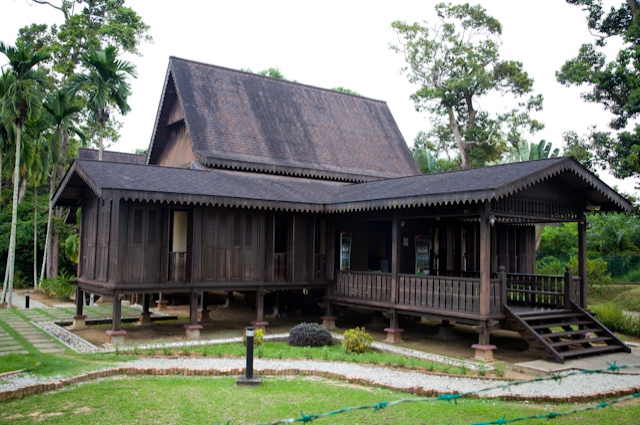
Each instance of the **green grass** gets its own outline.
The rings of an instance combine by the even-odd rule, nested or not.
[[[59,376],[66,377],[78,375],[87,371],[98,370],[108,368],[115,362],[119,362],[135,358],[130,356],[103,355],[54,354],[30,353],[28,354],[8,354],[1,357],[0,366],[0,373],[20,370],[24,370],[30,373],[47,377],[50,376]]]
[[[266,378],[260,388],[236,387],[234,378],[175,377],[171,376],[112,379],[75,385],[62,390],[0,404],[0,421],[4,424],[27,424],[44,421],[49,424],[141,424],[224,423],[237,424],[261,422],[300,417],[301,412],[308,414],[324,413],[344,407],[368,405],[383,401],[391,401],[413,396],[388,390],[354,386],[345,383],[300,377],[292,378]],[[455,403],[432,401],[391,406],[377,412],[369,410],[351,412],[313,421],[320,424],[413,424],[436,423],[463,424],[544,414],[571,410],[582,405],[545,403],[541,405],[495,400],[462,399]],[[636,423],[640,410],[640,402],[630,402],[615,408],[575,414],[553,421],[559,424]],[[540,420],[525,423],[544,423]]]
[[[589,289],[588,296],[588,303],[590,306],[608,303],[612,303],[616,305],[622,310],[640,312],[640,286],[636,285],[608,285],[606,286],[596,286]]]
[[[340,345],[334,345],[326,347],[294,347],[285,342],[265,342],[262,347],[256,347],[254,352],[256,357],[283,359],[308,359],[378,364],[416,369],[461,375],[472,373],[467,367],[460,367],[387,353],[371,351],[362,354],[346,353]],[[143,355],[184,356],[194,355],[208,357],[245,357],[245,345],[237,343],[191,347],[176,347],[155,349],[151,352],[137,348],[129,353],[135,353]]]

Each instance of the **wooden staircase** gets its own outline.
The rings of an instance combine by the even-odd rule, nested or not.
[[[547,360],[559,363],[564,363],[565,359],[614,352],[631,352],[630,348],[589,313],[571,302],[571,309],[528,308],[508,307],[504,308],[507,324],[511,329],[516,331],[528,342],[530,347],[536,350]]]

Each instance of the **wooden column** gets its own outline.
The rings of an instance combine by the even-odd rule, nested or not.
[[[480,208],[480,302],[479,311],[481,316],[486,316],[490,314],[490,280],[491,260],[490,256],[491,250],[491,230],[489,221],[490,209],[490,203],[486,201]]]
[[[112,327],[112,331],[121,331],[121,306],[122,296],[116,293],[113,298],[113,310]]]
[[[391,303],[396,305],[397,301],[397,293],[398,275],[399,259],[398,226],[398,218],[394,217],[392,220],[392,246],[391,271],[392,275],[391,294]]]
[[[581,286],[580,291],[580,298],[578,302],[581,307],[586,308],[587,306],[587,249],[586,226],[586,222],[584,218],[578,223],[578,266],[579,270],[575,271],[579,275],[581,280],[580,282]]]
[[[198,316],[197,312],[199,301],[199,294],[196,292],[191,292],[190,301],[190,325],[197,325],[198,321]]]
[[[392,280],[391,283],[391,303],[395,305],[397,303],[398,281],[399,259],[399,245],[398,218],[394,217],[392,220],[392,242],[391,265]],[[397,343],[402,342],[401,334],[405,331],[399,327],[399,317],[394,307],[389,313],[390,324],[389,328],[383,329],[387,334],[386,342],[393,343]]]
[[[184,325],[185,330],[185,338],[189,340],[200,339],[200,331],[203,327],[198,324],[198,309],[200,293],[193,291],[190,294],[190,320],[188,325]]]
[[[114,294],[113,299],[113,307],[112,326],[111,330],[106,331],[106,333],[109,337],[109,341],[112,345],[117,346],[124,345],[124,337],[127,332],[121,329],[121,308],[122,294]]]
[[[76,284],[76,316],[83,316],[84,296],[84,291],[81,290],[78,284]]]
[[[263,321],[264,319],[264,298],[265,292],[263,288],[262,287],[258,289],[256,296],[256,303],[257,321]]]

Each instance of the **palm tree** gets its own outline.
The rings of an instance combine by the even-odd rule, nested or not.
[[[102,160],[104,129],[110,117],[111,107],[116,106],[123,115],[131,109],[126,100],[131,93],[130,85],[127,81],[127,75],[137,78],[135,66],[127,61],[117,59],[117,47],[109,46],[102,50],[90,50],[83,59],[83,65],[88,73],[73,74],[68,81],[69,93],[74,94],[83,90],[87,96],[87,105],[95,122],[100,126],[99,149],[99,160]]]
[[[18,196],[20,176],[20,151],[21,135],[26,122],[37,118],[42,110],[42,96],[38,86],[46,84],[46,78],[34,68],[40,63],[48,59],[49,55],[42,51],[33,52],[32,46],[19,40],[15,47],[7,46],[4,42],[0,42],[0,50],[9,60],[9,74],[6,82],[7,86],[5,94],[2,99],[2,118],[5,125],[15,127],[15,154],[13,180],[12,217],[7,267],[8,271],[6,288],[3,284],[3,291],[8,291],[8,308],[12,308],[12,298],[15,257],[16,233]]]
[[[56,129],[52,142],[53,148],[51,159],[51,169],[49,195],[50,201],[53,197],[53,193],[64,170],[66,165],[67,150],[70,133],[75,133],[84,141],[84,135],[74,125],[74,120],[77,114],[83,110],[82,103],[70,97],[65,90],[59,90],[47,99],[44,106]],[[42,282],[47,264],[50,259],[55,259],[53,252],[53,244],[51,244],[51,234],[52,230],[51,226],[53,205],[50,202],[48,210],[48,217],[43,260],[39,281]],[[54,277],[57,275],[57,267],[53,267],[49,269],[48,277]],[[58,147],[59,149],[59,154],[55,154]]]

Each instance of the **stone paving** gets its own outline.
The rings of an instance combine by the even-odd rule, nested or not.
[[[34,351],[42,353],[63,353],[66,349],[64,345],[36,326],[31,322],[50,321],[67,321],[72,320],[75,313],[75,307],[67,305],[53,308],[41,308],[0,310],[0,357],[7,354],[27,354]],[[96,319],[111,318],[111,306],[94,305],[83,309],[88,319]],[[129,306],[122,306],[123,317],[131,316],[136,317],[140,314],[140,310]],[[18,333],[17,337],[12,335],[11,331]]]

